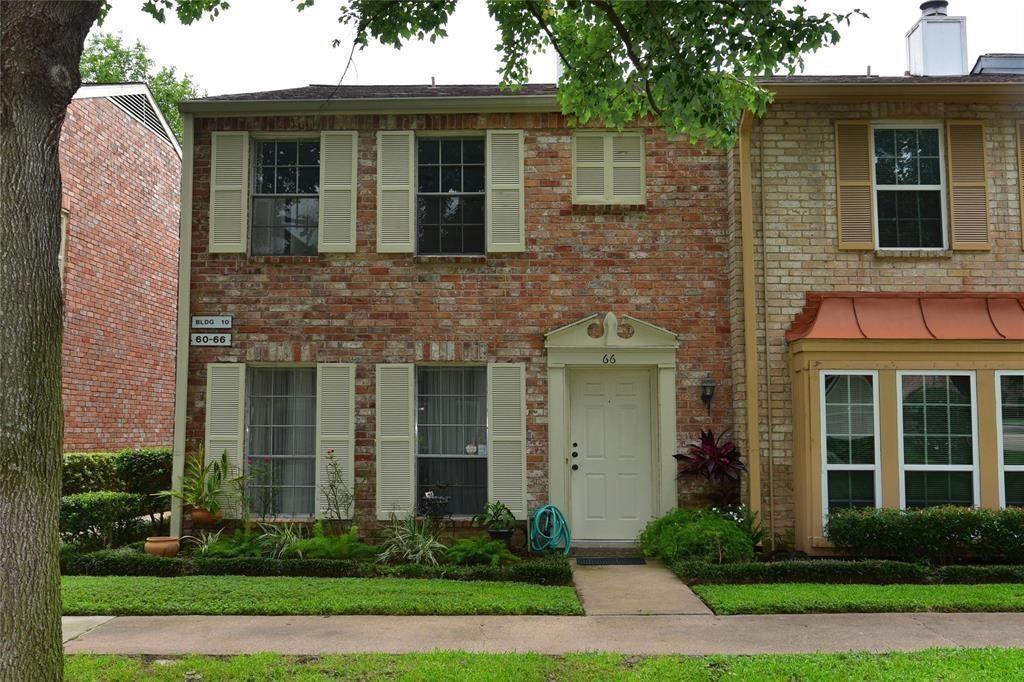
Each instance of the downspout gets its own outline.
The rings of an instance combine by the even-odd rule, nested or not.
[[[194,142],[194,121],[192,113],[182,113],[183,141],[180,192],[180,218],[178,272],[177,337],[173,446],[172,489],[180,489],[184,472],[189,352],[191,236],[192,228],[192,201]],[[182,505],[180,499],[172,498],[170,535],[180,537],[182,529]]]
[[[740,207],[741,255],[743,301],[744,381],[746,401],[745,422],[749,490],[748,495],[749,507],[752,513],[759,513],[761,509],[762,492],[761,487],[759,397],[757,345],[756,281],[755,276],[754,233],[752,203],[753,197],[751,176],[752,170],[750,139],[752,114],[746,110],[741,119],[738,140]]]
[[[765,197],[764,148],[764,136],[763,125],[758,125],[759,154],[759,178],[761,239],[763,315],[762,320],[764,332],[763,344],[764,348],[764,363],[766,403],[766,453],[768,460],[768,473],[769,479],[768,488],[769,504],[768,517],[772,551],[776,550],[774,465],[773,438],[772,376],[770,370],[770,358],[769,303],[767,249],[767,236]]]

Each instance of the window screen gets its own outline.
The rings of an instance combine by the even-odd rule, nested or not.
[[[1000,436],[1002,452],[1005,506],[1024,506],[1024,374],[1000,375],[999,386],[1001,431]]]
[[[826,490],[826,509],[875,506],[876,440],[874,386],[875,377],[871,374],[826,374],[824,376],[824,411]]]
[[[974,504],[974,445],[972,379],[970,375],[936,375],[906,374],[901,377],[902,441],[903,451],[905,507],[924,507],[949,504],[966,506]]]
[[[451,254],[481,254],[485,252],[484,215],[485,180],[484,176],[485,142],[484,138],[445,138],[417,138],[417,253],[430,255]]]
[[[418,499],[421,505],[427,491],[450,499],[444,512],[451,514],[468,515],[480,513],[487,501],[487,372],[485,367],[419,367],[417,371],[417,465]]]
[[[250,368],[247,382],[248,402],[246,468],[251,477],[249,484],[250,506],[253,513],[264,517],[287,516],[310,516],[314,514],[315,480],[316,395],[316,368],[281,368]]]
[[[874,128],[874,169],[878,227],[878,243],[880,248],[942,248],[944,244],[942,201],[943,187],[939,128]]]
[[[253,255],[313,255],[317,254],[319,212],[320,140],[258,140],[254,146],[254,162],[251,221],[252,251]]]

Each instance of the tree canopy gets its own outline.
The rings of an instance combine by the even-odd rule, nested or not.
[[[204,94],[190,74],[178,75],[174,67],[164,66],[157,68],[144,45],[138,41],[133,45],[127,45],[119,34],[99,33],[92,36],[84,49],[80,62],[80,69],[83,82],[98,83],[116,83],[130,81],[143,82],[147,84],[168,123],[180,141],[182,134],[182,123],[177,104],[182,100],[198,97]]]

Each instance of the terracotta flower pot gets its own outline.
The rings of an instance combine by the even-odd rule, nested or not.
[[[145,552],[154,556],[167,557],[175,557],[178,553],[180,549],[180,542],[178,537],[174,536],[154,536],[146,538],[145,547]]]
[[[190,513],[190,517],[194,525],[201,528],[210,528],[222,519],[221,511],[214,514],[204,509],[198,508],[193,508]]]

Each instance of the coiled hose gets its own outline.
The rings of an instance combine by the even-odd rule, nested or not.
[[[561,548],[564,555],[568,555],[570,550],[571,536],[568,523],[560,510],[552,505],[545,505],[534,512],[530,529],[530,540],[531,548],[536,552],[542,552]]]

